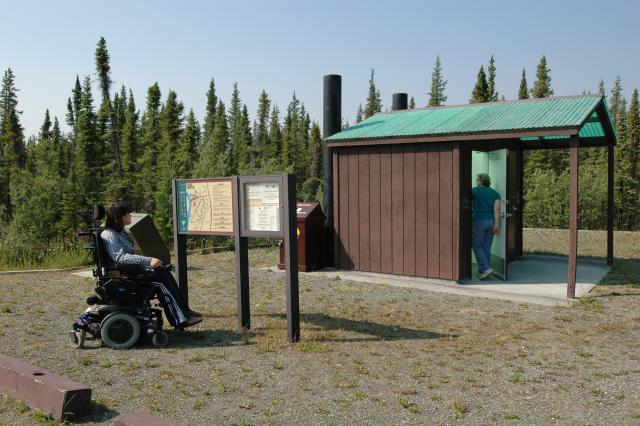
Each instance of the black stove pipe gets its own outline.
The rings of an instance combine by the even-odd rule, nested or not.
[[[392,97],[392,110],[406,110],[408,106],[408,97],[407,93],[394,93]]]
[[[324,76],[323,93],[323,138],[325,139],[341,131],[341,75],[330,74]],[[334,266],[334,256],[333,249],[334,245],[333,216],[333,175],[332,150],[325,143],[323,157],[324,185],[324,212],[326,217],[325,224],[326,237],[325,266]]]

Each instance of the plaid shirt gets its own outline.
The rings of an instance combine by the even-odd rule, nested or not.
[[[110,228],[105,228],[100,235],[104,243],[104,246],[108,254],[117,265],[123,264],[149,266],[152,258],[151,257],[136,255],[134,248],[133,243],[124,231],[118,232]]]

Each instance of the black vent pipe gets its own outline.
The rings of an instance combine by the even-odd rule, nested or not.
[[[407,93],[394,93],[392,97],[392,110],[406,110],[408,105],[408,97]]]
[[[330,74],[324,76],[323,95],[323,138],[325,139],[341,131],[341,75]],[[325,143],[323,157],[324,185],[324,211],[326,218],[325,224],[326,232],[326,240],[325,262],[326,266],[334,266],[333,241],[334,237],[333,224],[333,176],[332,151]]]

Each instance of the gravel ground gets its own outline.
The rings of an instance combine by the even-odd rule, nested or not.
[[[66,273],[0,275],[0,351],[92,386],[94,405],[92,414],[77,420],[83,424],[110,424],[116,415],[144,410],[185,425],[310,424],[640,424],[640,278],[622,285],[596,287],[596,295],[568,307],[547,307],[335,280],[328,281],[312,274],[301,274],[302,341],[292,345],[286,340],[284,275],[259,269],[276,263],[277,251],[261,249],[250,252],[252,331],[237,331],[233,252],[189,256],[192,307],[206,315],[203,323],[182,333],[170,332],[169,346],[159,350],[145,344],[126,351],[114,351],[92,340],[84,351],[69,348],[66,334],[72,321],[84,308],[84,300],[92,291],[92,281]],[[0,423],[16,425],[48,422],[41,414],[5,397],[0,398]]]

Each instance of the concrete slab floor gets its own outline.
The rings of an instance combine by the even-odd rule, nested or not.
[[[494,277],[482,281],[477,279],[468,280],[458,283],[453,281],[356,271],[337,270],[328,268],[314,273],[325,275],[329,278],[339,277],[340,279],[389,285],[399,287],[416,288],[431,291],[520,302],[547,305],[566,305],[571,301],[566,298],[567,257],[538,255],[524,255],[521,259],[509,264],[508,281],[502,281]],[[605,261],[586,259],[579,259],[577,270],[576,297],[584,296],[605,277],[609,270]]]

